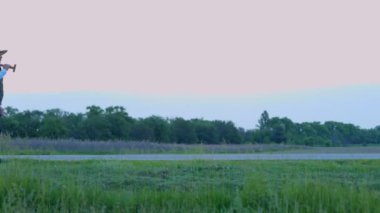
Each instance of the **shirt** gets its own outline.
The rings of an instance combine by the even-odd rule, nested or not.
[[[0,79],[4,79],[2,78],[6,75],[7,71],[6,69],[2,69],[1,67],[0,75]]]

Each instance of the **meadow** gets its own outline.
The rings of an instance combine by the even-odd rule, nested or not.
[[[77,161],[70,162],[48,161],[18,160],[2,160],[0,164],[0,212],[380,212],[380,161],[375,160],[353,161],[199,161],[176,161],[172,162],[162,161],[157,162],[145,161]]]
[[[99,141],[59,139],[19,138],[12,138],[4,136],[0,137],[0,154],[74,154],[129,154],[152,153],[182,153],[186,154],[215,153],[249,153],[272,152],[306,149],[308,148],[307,146],[295,145],[273,144],[191,144],[160,143],[145,141],[122,141],[118,140],[112,141]]]
[[[161,154],[165,153],[178,154],[196,154],[219,153],[380,153],[380,145],[354,145],[335,147],[324,147],[300,145],[278,144],[257,144],[253,143],[241,144],[186,144],[160,143],[145,141],[123,141],[119,140],[111,141],[98,141],[80,140],[58,139],[26,138],[13,138],[0,135],[0,154],[15,154],[19,155],[38,154],[46,155],[63,154],[152,154]]]

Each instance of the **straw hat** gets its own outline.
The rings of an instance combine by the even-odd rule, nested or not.
[[[7,50],[0,50],[0,56],[5,55],[3,54],[7,53]]]

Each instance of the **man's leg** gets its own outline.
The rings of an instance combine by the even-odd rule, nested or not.
[[[0,107],[2,105],[3,95],[3,79],[0,79]]]
[[[3,93],[3,79],[0,79],[0,116],[1,118],[4,114],[4,111],[2,107],[2,102],[4,94]]]

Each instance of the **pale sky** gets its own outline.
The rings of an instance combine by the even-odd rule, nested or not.
[[[9,92],[112,91],[154,95],[179,94],[212,95],[269,93],[287,90],[298,90],[370,83],[379,83],[380,59],[380,1],[321,0],[317,1],[292,0],[288,1],[233,1],[213,0],[172,1],[80,0],[53,1],[49,0],[1,0],[2,18],[1,48],[10,50],[2,61],[19,64],[19,73],[9,77],[7,84]]]
[[[82,93],[117,93],[135,97],[153,96],[158,98],[183,97],[221,98],[226,97],[254,97],[258,95],[274,95],[286,92],[296,92],[333,88],[343,88],[360,85],[376,85],[380,83],[380,27],[380,1],[325,0],[313,1],[297,0],[257,1],[193,0],[189,1],[167,0],[160,1],[94,0],[66,0],[62,1],[40,0],[1,0],[1,22],[0,49],[10,50],[3,58],[3,62],[19,64],[17,72],[8,74],[5,81],[6,95],[39,94],[65,93],[69,94]],[[346,108],[348,117],[352,110]]]

